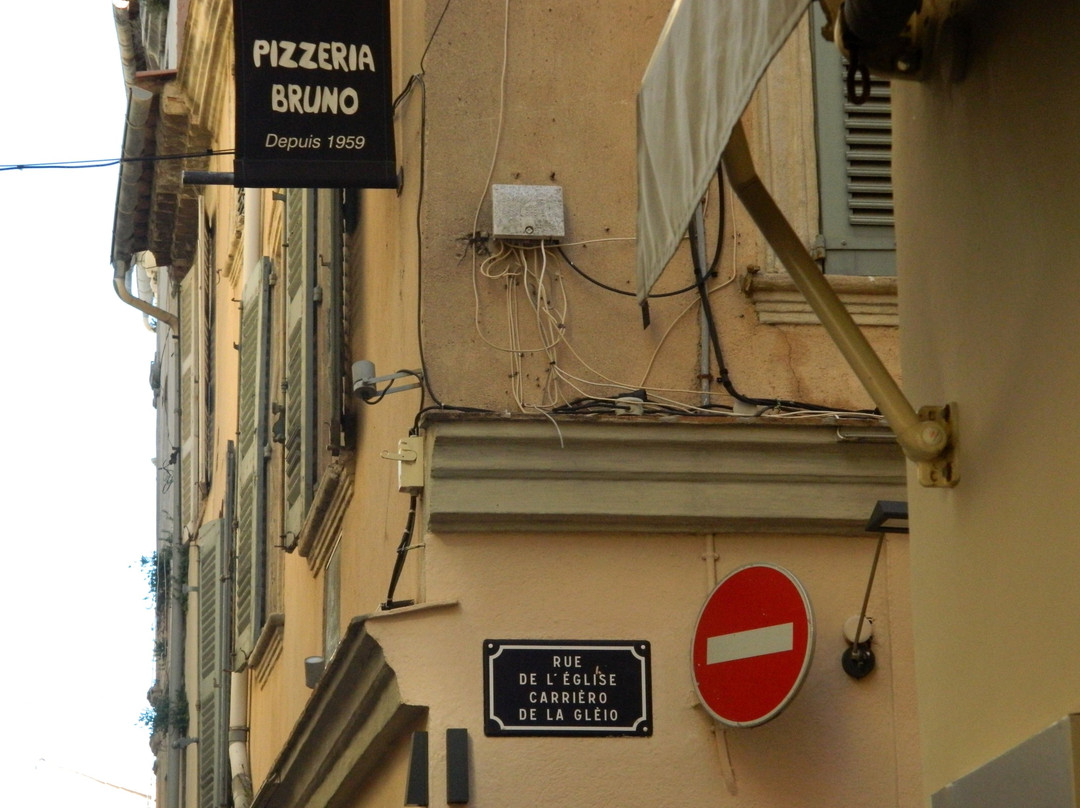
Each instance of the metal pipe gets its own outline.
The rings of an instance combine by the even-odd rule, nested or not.
[[[181,694],[185,691],[183,674],[184,662],[184,650],[186,627],[179,582],[176,577],[184,561],[183,555],[186,549],[180,537],[174,534],[170,540],[172,574],[169,583],[169,592],[167,653],[169,658],[167,694],[169,709],[174,710],[181,702]],[[182,764],[185,746],[170,712],[170,722],[166,736],[168,745],[166,775],[166,808],[181,808],[180,794],[183,769]],[[180,486],[174,486],[174,499],[179,500]],[[179,505],[178,501],[175,506],[178,514]]]
[[[127,277],[130,270],[124,261],[118,260],[114,262],[113,286],[119,298],[129,305],[167,325],[172,331],[174,336],[179,336],[179,320],[177,316],[166,310],[158,307],[131,294],[127,284]]]
[[[181,694],[187,694],[184,680],[186,637],[186,607],[180,581],[180,572],[186,561],[185,555],[187,551],[182,534],[182,494],[185,471],[181,452],[177,454],[174,474],[181,484],[171,485],[172,522],[168,543],[171,553],[171,573],[168,577],[167,646],[168,703],[171,710],[181,703]],[[181,781],[183,773],[184,746],[176,721],[170,721],[166,736],[168,744],[166,772],[166,808],[181,808]],[[158,339],[159,351],[163,341],[171,347],[173,358],[173,379],[169,389],[170,398],[167,415],[170,435],[181,435],[181,405],[179,385],[182,367],[182,354],[177,336],[179,331],[177,317],[170,315],[176,326],[171,339]]]
[[[708,312],[706,310],[707,298],[703,295],[699,312],[699,382],[701,393],[701,406],[708,408],[712,402],[711,391],[712,374],[711,369],[711,356]],[[695,268],[695,277],[699,283],[706,283],[707,264],[704,219],[704,205],[699,202],[694,212],[689,229],[693,264]]]
[[[721,158],[733,189],[870,396],[887,420],[906,456],[915,463],[938,458],[948,446],[949,436],[940,423],[921,420],[863,334],[757,175],[741,123],[737,123]]]
[[[231,775],[232,800],[234,808],[249,808],[253,797],[253,789],[249,764],[247,698],[248,671],[232,672],[230,676],[230,695],[228,753]]]
[[[230,678],[228,754],[233,804],[235,808],[248,808],[252,802],[253,796],[248,738],[248,679],[251,671],[247,669],[239,672],[232,672]],[[262,247],[262,198],[260,189],[245,188],[243,193],[244,205],[243,260],[249,272],[259,271]],[[235,484],[235,462],[232,445],[230,441],[228,477]],[[227,535],[232,535],[233,513],[230,505],[229,521],[226,527]],[[235,587],[235,581],[230,574],[230,582]],[[264,300],[262,305],[268,305],[268,301]],[[258,542],[264,543],[262,536]],[[232,484],[229,490],[235,490]]]

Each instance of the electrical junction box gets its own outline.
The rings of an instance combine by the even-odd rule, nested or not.
[[[524,240],[544,240],[561,238],[565,235],[563,193],[562,186],[496,185],[492,185],[492,235],[496,238]]]
[[[419,494],[424,489],[423,438],[416,436],[411,436],[399,440],[397,456],[398,464],[398,489],[400,493]]]

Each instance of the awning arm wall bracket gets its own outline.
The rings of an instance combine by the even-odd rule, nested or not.
[[[924,407],[917,413],[857,325],[757,175],[742,124],[737,122],[722,155],[722,162],[734,191],[854,372],[893,430],[905,455],[918,466],[919,481],[923,486],[952,487],[959,480],[955,459],[956,429],[956,409],[954,404],[937,407]]]

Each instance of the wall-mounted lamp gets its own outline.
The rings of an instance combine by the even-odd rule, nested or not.
[[[325,659],[321,656],[311,656],[304,659],[305,679],[305,684],[310,689],[314,689],[322,677],[325,665]]]
[[[421,370],[400,370],[391,374],[380,376],[376,376],[374,363],[368,360],[360,360],[352,364],[353,393],[364,402],[371,404],[378,403],[385,395],[421,387],[423,375]],[[411,384],[394,386],[393,381],[413,376],[417,381]],[[381,392],[377,388],[377,383],[390,382]]]
[[[908,518],[908,503],[900,501],[877,501],[866,527],[866,532],[877,533],[909,533]]]
[[[872,647],[872,619],[867,616],[867,609],[885,533],[908,534],[908,502],[883,500],[876,503],[866,526],[866,531],[879,534],[869,578],[859,615],[848,620],[845,626],[845,637],[850,647],[843,652],[841,662],[843,670],[854,679],[863,679],[875,669],[875,659]]]

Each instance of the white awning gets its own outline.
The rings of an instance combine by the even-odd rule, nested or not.
[[[788,37],[812,0],[676,0],[645,74],[638,98],[638,136],[637,295],[643,301],[684,237],[694,210],[719,166],[721,153],[764,71]]]

